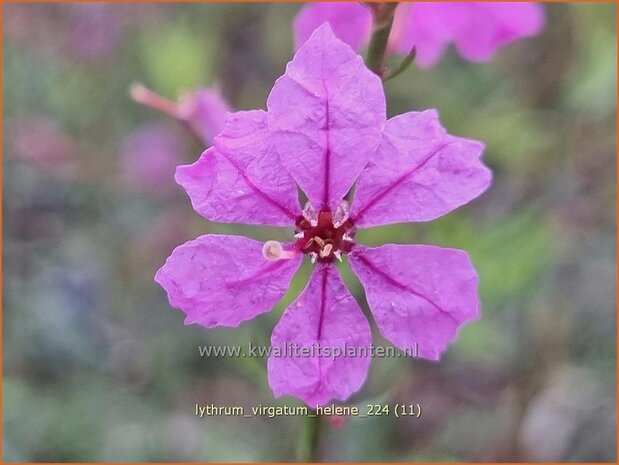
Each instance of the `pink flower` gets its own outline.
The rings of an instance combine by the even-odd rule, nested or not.
[[[416,61],[421,67],[430,67],[439,61],[449,44],[453,43],[461,57],[473,62],[485,62],[491,60],[499,49],[520,39],[537,35],[542,29],[544,22],[544,10],[540,4],[532,2],[421,2],[417,3],[400,3],[397,7],[388,47],[390,51],[408,54],[414,46],[417,52]],[[307,3],[294,20],[295,42],[296,48],[300,47],[316,28],[325,22],[329,22],[335,33],[340,39],[357,49],[369,41],[372,20],[370,10],[357,3]]]
[[[202,88],[193,93],[185,95],[180,99],[176,106],[177,118],[188,123],[192,130],[208,145],[210,145],[214,137],[223,130],[227,113],[230,109],[228,104],[217,88]]]
[[[350,47],[336,38],[328,25],[323,26],[301,47],[274,86],[267,100],[268,111],[246,111],[230,114],[224,129],[195,164],[177,167],[176,181],[186,189],[195,210],[211,221],[293,227],[296,233],[291,243],[265,242],[229,235],[205,235],[176,248],[154,278],[166,290],[171,305],[184,310],[186,324],[233,327],[271,309],[283,296],[304,255],[317,262],[306,289],[284,312],[271,337],[272,352],[268,360],[269,383],[276,396],[292,395],[302,399],[310,406],[323,405],[334,399],[345,400],[361,387],[367,375],[372,338],[369,323],[342,280],[335,263],[343,254],[363,285],[374,318],[382,334],[401,350],[416,348],[419,356],[436,361],[456,335],[459,326],[479,316],[476,274],[465,251],[422,245],[387,245],[375,248],[355,243],[356,229],[409,221],[426,221],[439,217],[479,196],[490,185],[491,173],[480,161],[483,144],[447,134],[434,110],[407,113],[387,120],[382,84]],[[356,181],[355,199],[350,209],[343,199]],[[303,210],[299,207],[297,184],[310,199]],[[332,353],[339,348],[346,352],[337,358]]]
[[[202,88],[192,93],[185,94],[176,102],[170,101],[148,89],[141,84],[133,83],[129,90],[131,96],[136,102],[167,114],[187,125],[202,141],[207,146],[211,145],[212,139],[223,129],[226,116],[230,108],[227,102],[221,94],[218,88]]]

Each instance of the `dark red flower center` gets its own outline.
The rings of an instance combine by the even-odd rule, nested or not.
[[[340,224],[334,223],[332,211],[320,211],[317,216],[317,221],[311,222],[302,215],[297,219],[295,233],[299,238],[294,247],[302,252],[311,256],[321,262],[332,262],[335,258],[339,258],[342,253],[349,253],[354,244],[354,240],[355,228],[353,223],[350,219],[346,219]]]

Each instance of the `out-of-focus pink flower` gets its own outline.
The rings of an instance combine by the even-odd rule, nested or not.
[[[294,21],[294,30],[295,50],[299,49],[311,35],[315,29],[323,23],[328,22],[336,36],[354,49],[360,49],[370,36],[372,24],[372,17],[368,8],[356,2],[348,3],[336,2],[328,3],[309,3],[298,13]]]
[[[102,3],[85,3],[71,6],[69,41],[70,50],[79,58],[95,61],[109,58],[118,47],[125,21],[114,5]]]
[[[215,136],[223,130],[226,116],[230,108],[218,89],[214,88],[209,89],[203,88],[195,92],[181,97],[177,105],[177,110],[178,118],[188,123],[196,134],[198,134],[207,146],[211,144]]]
[[[275,396],[294,395],[313,407],[336,399],[345,400],[363,385],[370,362],[372,338],[368,320],[340,277],[335,261],[348,253],[348,262],[364,287],[369,305],[381,333],[399,348],[432,360],[438,360],[462,324],[478,318],[477,276],[465,251],[423,245],[387,245],[375,248],[355,243],[356,229],[409,221],[427,221],[445,214],[479,196],[490,185],[491,173],[480,160],[484,144],[447,134],[434,110],[407,113],[387,120],[385,98],[380,78],[368,70],[352,49],[336,38],[328,24],[319,27],[287,66],[285,74],[277,80],[267,100],[267,110],[231,113],[222,132],[194,164],[177,167],[176,180],[187,192],[196,211],[211,221],[292,227],[295,231],[294,240],[284,244],[274,241],[261,242],[232,235],[203,235],[176,248],[154,278],[167,292],[171,305],[184,310],[186,324],[199,324],[206,327],[235,326],[271,309],[284,295],[305,254],[317,263],[305,290],[285,311],[273,331],[268,366],[269,383]],[[299,207],[297,184],[310,199],[304,210]],[[343,199],[356,181],[355,198],[351,208]]]
[[[544,10],[540,4],[532,2],[421,2],[417,3],[400,3],[396,10],[388,50],[408,54],[414,46],[417,52],[416,61],[422,67],[432,66],[441,58],[449,44],[453,43],[461,57],[473,62],[486,62],[493,58],[499,49],[520,39],[537,35],[544,25]],[[307,3],[294,20],[295,45],[299,48],[310,35],[313,30],[328,21],[338,37],[356,49],[368,42],[371,30],[371,11],[355,3]]]
[[[134,83],[130,89],[130,95],[135,101],[149,107],[167,114],[189,126],[192,130],[203,142],[206,146],[210,146],[215,135],[223,129],[226,117],[230,107],[217,88],[203,88],[191,93],[185,94],[176,102],[170,101],[148,89],[139,83]]]
[[[133,189],[151,194],[165,196],[175,189],[175,185],[173,181],[173,174],[176,166],[183,161],[184,146],[178,132],[172,129],[167,125],[160,123],[150,123],[139,127],[128,135],[123,142],[121,148],[121,158],[124,178]]]
[[[78,144],[70,137],[54,122],[44,117],[36,116],[7,119],[5,132],[8,144],[8,157],[14,157],[30,164],[47,173],[64,178],[72,178],[76,173],[76,166],[75,161],[78,156],[79,150]]]

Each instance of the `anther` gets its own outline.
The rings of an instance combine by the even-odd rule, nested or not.
[[[316,238],[314,236],[307,241],[303,247],[303,250],[305,250],[309,248],[313,243]]]
[[[316,236],[312,239],[318,244],[320,248],[323,248],[325,245],[325,241],[321,238],[322,237]]]
[[[321,249],[320,253],[320,257],[323,258],[325,258],[329,256],[333,248],[333,245],[331,244],[327,244]]]

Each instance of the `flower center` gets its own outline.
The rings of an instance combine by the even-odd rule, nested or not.
[[[305,209],[302,216],[297,219],[296,224],[295,235],[298,239],[295,245],[296,249],[310,256],[312,261],[331,262],[336,258],[341,260],[341,254],[350,252],[354,244],[355,226],[348,216],[346,205],[342,205],[335,213],[324,210],[317,213],[313,212],[310,207]]]

